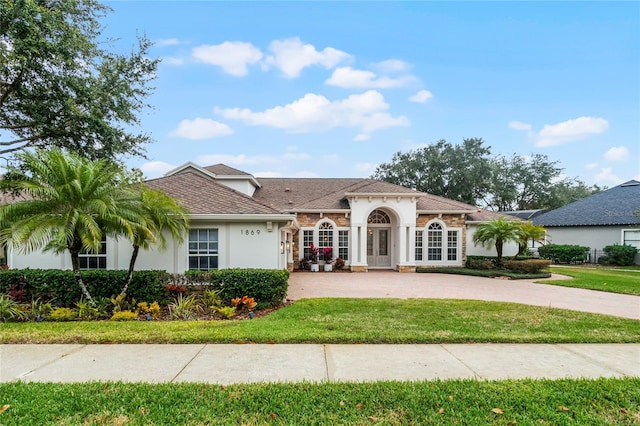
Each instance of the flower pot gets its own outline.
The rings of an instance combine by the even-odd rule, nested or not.
[[[330,262],[329,264],[325,264],[324,267],[324,272],[331,272],[332,270],[332,265]]]
[[[317,264],[312,264],[310,265],[311,271],[312,272],[318,272],[319,270],[319,265]]]

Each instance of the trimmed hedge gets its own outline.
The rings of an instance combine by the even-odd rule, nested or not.
[[[288,288],[289,271],[285,269],[281,270],[263,269],[224,269],[204,272],[196,271],[188,271],[184,276],[177,275],[173,277],[176,283],[191,285],[199,285],[218,288],[222,290],[221,297],[228,301],[237,297],[248,296],[253,298],[259,303],[273,306],[282,303],[286,296]]]
[[[587,258],[587,253],[590,249],[589,247],[576,245],[565,245],[550,244],[539,247],[538,250],[540,257],[551,260],[555,263],[585,262]]]
[[[503,262],[503,266],[508,270],[519,273],[529,274],[533,274],[540,273],[544,269],[548,268],[552,262],[546,259],[530,259],[528,260],[507,260]]]
[[[607,255],[598,259],[598,264],[625,266],[633,265],[635,261],[635,257],[638,252],[638,249],[630,245],[622,245],[616,244],[604,247],[604,251]]]
[[[490,278],[505,277],[516,280],[519,279],[538,279],[551,277],[551,274],[547,272],[532,273],[526,274],[509,271],[503,269],[501,270],[483,270],[464,268],[448,268],[445,267],[441,268],[417,268],[416,273],[436,273],[451,274],[473,276]]]
[[[22,301],[28,302],[39,297],[42,301],[53,300],[55,305],[71,307],[82,297],[80,287],[76,284],[72,271],[53,269],[49,270],[37,269],[23,269],[21,270],[6,270],[0,271],[0,293],[6,294],[20,292]],[[134,271],[127,295],[139,301],[151,302],[156,301],[162,302],[167,300],[169,295],[163,280],[166,273],[162,271],[148,270],[144,271]],[[127,271],[122,270],[104,270],[99,271],[82,271],[82,278],[93,298],[109,298],[118,294],[122,290]]]

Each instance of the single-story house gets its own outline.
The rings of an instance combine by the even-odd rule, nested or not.
[[[190,213],[190,229],[184,244],[170,243],[167,251],[149,250],[140,252],[136,265],[136,269],[162,269],[172,273],[180,273],[190,269],[210,269],[244,267],[297,270],[302,259],[308,257],[311,244],[320,248],[320,261],[325,247],[332,248],[332,258],[341,257],[352,271],[365,271],[375,269],[391,269],[403,272],[412,271],[418,266],[463,266],[468,254],[496,254],[481,247],[474,247],[471,241],[476,225],[502,215],[466,204],[381,181],[363,178],[257,178],[250,174],[222,164],[205,167],[187,163],[159,178],[146,181],[148,188],[161,190],[179,201]],[[82,268],[87,269],[127,269],[132,249],[128,240],[106,238],[101,254],[82,254]],[[24,254],[9,249],[8,263],[11,268],[52,268],[71,269],[69,256],[38,253]]]
[[[633,179],[620,185],[534,217],[532,220],[534,224],[544,226],[548,232],[548,242],[555,244],[570,244],[590,247],[591,261],[596,262],[598,257],[604,254],[603,249],[606,245],[625,244],[640,248],[640,182]],[[640,263],[640,254],[636,258],[636,263]]]

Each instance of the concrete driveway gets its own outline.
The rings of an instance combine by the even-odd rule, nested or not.
[[[423,273],[400,273],[393,271],[371,271],[364,273],[324,273],[298,272],[292,273],[289,282],[288,299],[295,300],[305,298],[335,297],[358,298],[415,298],[462,299],[509,302],[604,314],[640,320],[640,296],[626,295],[534,283],[535,280],[508,280],[445,274]],[[568,279],[563,276],[554,274],[554,279]]]

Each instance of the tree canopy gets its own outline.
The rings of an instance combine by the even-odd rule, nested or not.
[[[499,211],[538,209],[553,209],[588,196],[603,189],[597,186],[589,187],[576,178],[562,178],[563,170],[556,161],[551,161],[546,155],[536,154],[526,157],[514,154],[509,157],[500,155],[492,156],[491,147],[484,145],[484,141],[479,138],[463,139],[462,144],[455,145],[442,140],[428,146],[405,152],[396,152],[390,163],[382,163],[376,169],[372,177],[378,179],[412,188],[416,190]]]
[[[28,148],[60,147],[91,159],[102,158],[113,159],[122,154],[144,156],[144,144],[151,141],[149,135],[131,130],[140,125],[138,114],[149,106],[144,99],[151,93],[150,83],[155,77],[158,61],[147,58],[150,42],[142,36],[130,55],[121,55],[106,50],[107,40],[100,40],[102,27],[99,21],[110,9],[94,0],[9,0],[0,2],[0,156]]]

